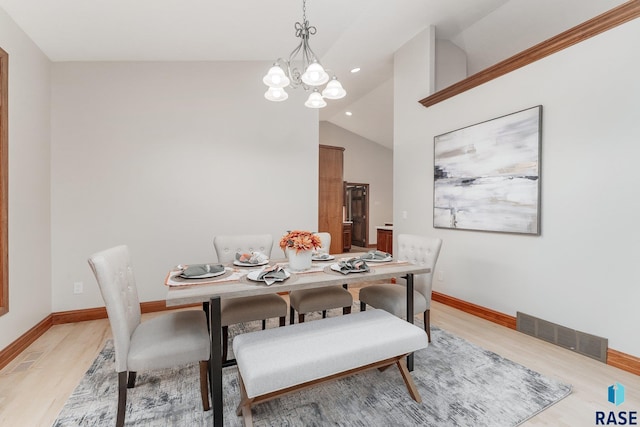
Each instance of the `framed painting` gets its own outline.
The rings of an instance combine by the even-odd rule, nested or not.
[[[434,227],[441,228],[540,235],[540,165],[542,106],[537,106],[443,134],[434,137]]]

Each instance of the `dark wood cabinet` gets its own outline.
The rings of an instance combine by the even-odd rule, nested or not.
[[[352,224],[350,223],[343,223],[343,252],[348,252],[351,250],[352,234]]]
[[[393,231],[389,229],[382,229],[378,228],[377,233],[377,250],[383,251],[392,254],[393,248]]]

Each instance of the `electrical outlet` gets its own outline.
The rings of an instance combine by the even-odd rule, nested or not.
[[[74,294],[79,294],[83,293],[83,282],[74,282],[74,285],[73,290]]]
[[[403,219],[407,219],[408,217],[408,212],[406,211],[402,211],[402,217]]]
[[[438,275],[438,280],[440,281],[444,281],[444,272],[445,271],[439,270]]]

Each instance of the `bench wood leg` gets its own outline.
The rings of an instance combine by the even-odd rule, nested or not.
[[[361,301],[360,304],[360,309],[361,313],[362,311],[366,311],[366,303],[365,303]]]
[[[251,405],[254,399],[247,398],[247,395],[243,380],[239,372],[238,373],[239,383],[240,387],[241,401],[236,411],[236,414],[243,417],[243,422],[246,427],[252,427],[253,425],[252,420]]]
[[[420,403],[422,402],[421,397],[409,372],[406,365],[404,358],[398,359],[396,363],[411,397],[417,402]]]
[[[343,315],[346,315],[351,313],[351,306],[347,306],[349,307],[343,307]]]

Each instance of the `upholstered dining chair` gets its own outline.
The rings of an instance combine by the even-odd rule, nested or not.
[[[209,411],[208,378],[208,364],[210,353],[210,342],[205,313],[201,310],[189,310],[167,313],[141,323],[141,314],[136,285],[127,246],[121,245],[91,255],[88,261],[98,283],[106,307],[114,341],[115,353],[115,368],[118,373],[118,404],[116,426],[124,426],[127,393],[127,389],[135,386],[136,372],[168,368],[198,362],[200,366],[200,385],[203,409]]]
[[[438,258],[442,243],[442,239],[438,238],[405,234],[399,234],[398,239],[398,250],[397,259],[401,261],[407,261],[431,268],[431,272],[426,274],[418,274],[414,276],[414,314],[423,313],[424,326],[430,343],[431,339],[430,326],[430,310],[433,272]],[[397,284],[387,283],[368,286],[361,288],[359,293],[360,311],[366,310],[366,305],[385,310],[399,317],[406,317],[406,282],[405,278],[399,278]]]
[[[350,292],[342,287],[338,286],[333,286],[329,287],[317,288],[312,289],[291,291],[289,295],[290,301],[290,324],[295,324],[295,312],[298,311],[298,323],[304,322],[305,314],[320,311],[322,311],[322,317],[325,318],[328,309],[343,308],[343,314],[347,314],[351,313],[351,307],[353,302],[353,298]],[[330,233],[324,232],[314,233],[319,236],[322,244],[318,251],[328,253],[331,242],[331,237]]]
[[[287,304],[285,300],[276,294],[261,295],[221,300],[222,354],[223,361],[227,361],[228,345],[228,325],[260,320],[262,321],[262,329],[266,329],[266,319],[278,317],[280,327],[286,324]],[[214,236],[214,246],[219,263],[229,263],[234,261],[236,253],[259,251],[271,258],[273,238],[270,234],[258,234],[254,235],[238,235]]]

